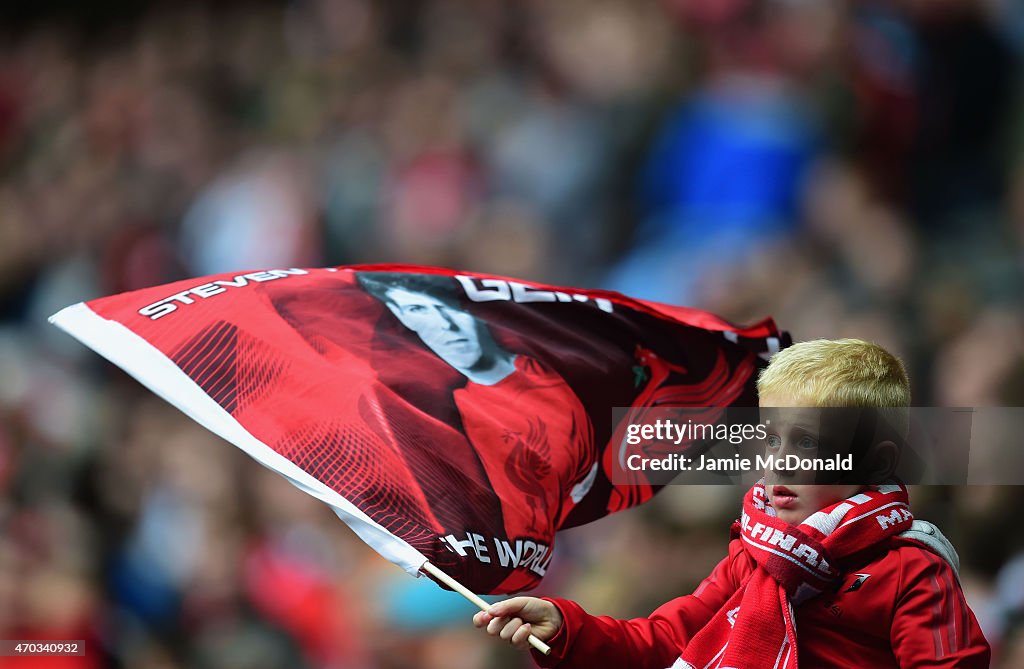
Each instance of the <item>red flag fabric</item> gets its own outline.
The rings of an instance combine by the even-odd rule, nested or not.
[[[614,426],[611,407],[630,407],[629,419],[660,406],[756,406],[754,374],[783,338],[770,319],[742,329],[706,312],[631,299],[613,292],[562,288],[483,274],[414,266],[368,265],[331,268],[266,270],[194,279],[72,305],[50,320],[116,364],[185,413],[330,506],[364,540],[384,556],[415,575],[427,559],[478,593],[509,593],[535,587],[549,565],[556,532],[647,501],[658,489],[639,474],[627,482],[612,482],[611,470],[622,453],[624,420]]]

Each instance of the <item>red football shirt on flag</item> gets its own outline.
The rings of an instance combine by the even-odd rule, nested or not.
[[[611,479],[623,455],[622,422],[614,423],[612,407],[627,407],[633,419],[652,406],[708,407],[717,416],[725,406],[756,406],[755,373],[786,342],[770,320],[741,329],[707,312],[640,301],[610,292],[555,287],[489,275],[436,268],[385,265],[344,268],[280,269],[199,278],[72,305],[51,320],[119,366],[194,419],[327,504],[379,553],[414,574],[429,560],[477,592],[511,592],[536,586],[552,556],[555,532],[646,501],[661,487],[641,473],[624,481]],[[687,443],[681,447],[695,453],[709,444]]]

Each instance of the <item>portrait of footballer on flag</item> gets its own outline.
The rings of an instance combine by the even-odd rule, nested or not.
[[[0,3],[0,669],[1024,669],[1024,0],[119,0]]]
[[[465,378],[465,384],[450,391],[464,434],[499,499],[526,495],[531,513],[525,524],[509,519],[504,523],[507,536],[546,536],[590,490],[597,475],[593,429],[587,413],[574,391],[558,373],[528,355],[505,350],[496,342],[486,323],[472,315],[458,300],[455,281],[447,277],[362,272],[357,276],[361,287],[384,304],[402,326],[415,333],[425,347]],[[570,490],[569,500],[557,499],[562,490]],[[557,484],[545,484],[548,478],[557,479]]]
[[[394,493],[416,508],[425,532],[413,543],[441,565],[457,562],[469,583],[479,591],[512,592],[533,588],[544,574],[553,554],[554,533],[645,501],[658,488],[641,473],[625,483],[611,481],[626,422],[611,423],[606,407],[622,405],[639,409],[682,402],[695,406],[752,402],[753,374],[780,337],[767,325],[725,337],[726,324],[705,313],[698,315],[716,330],[671,325],[624,303],[494,278],[415,271],[371,271],[367,270],[330,274],[315,291],[284,282],[263,286],[276,310],[331,366],[317,372],[352,385],[368,376],[373,379],[358,397],[358,415],[343,418],[364,428],[350,448],[365,449],[362,471],[320,447],[330,434],[306,432],[292,454],[308,470],[338,469],[327,476],[344,496],[358,496],[387,484],[374,478],[373,472],[405,472],[408,487]],[[342,395],[326,395],[336,417],[316,429],[333,430],[342,414]],[[387,507],[374,507],[369,515],[391,521],[391,498]],[[675,450],[699,450],[712,440],[696,440]],[[456,488],[467,503],[453,506],[448,499]],[[666,345],[669,332],[674,340],[688,342],[685,350]],[[677,359],[672,363],[655,354],[656,348]],[[266,412],[266,401],[253,411]]]
[[[302,303],[302,293],[290,293],[275,301],[308,341],[316,343],[324,356],[348,367],[355,347],[346,315],[353,310],[341,301],[347,291],[351,300],[359,300],[358,288],[374,299],[364,305],[379,312],[368,317],[375,326],[361,353],[379,381],[363,396],[362,417],[386,449],[371,452],[368,457],[386,462],[385,469],[407,468],[433,528],[430,545],[447,536],[447,549],[465,553],[462,544],[478,536],[493,551],[505,550],[507,557],[493,560],[494,566],[523,563],[520,573],[503,572],[488,579],[474,579],[477,589],[518,591],[529,587],[544,574],[554,533],[593,486],[598,470],[592,422],[574,391],[558,373],[524,352],[513,353],[497,342],[486,322],[471,314],[460,284],[451,276],[389,272],[357,272],[355,284],[335,287],[334,299],[322,303],[320,317],[310,317],[316,306]],[[463,509],[445,502],[456,489],[470,502]],[[503,505],[501,499],[521,499],[526,503]],[[490,562],[475,561],[484,570]]]

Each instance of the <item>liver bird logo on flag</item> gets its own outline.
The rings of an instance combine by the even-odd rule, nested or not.
[[[476,593],[509,593],[533,588],[543,576],[551,558],[556,532],[647,501],[658,489],[640,474],[626,483],[612,483],[611,470],[622,453],[624,422],[613,424],[611,407],[628,407],[630,421],[659,406],[757,406],[753,378],[765,359],[784,342],[771,320],[742,329],[703,311],[639,301],[611,292],[561,288],[482,274],[413,266],[373,265],[335,268],[268,270],[195,279],[76,304],[52,316],[51,321],[120,367],[195,420],[328,505],[371,547],[412,574],[446,574]]]

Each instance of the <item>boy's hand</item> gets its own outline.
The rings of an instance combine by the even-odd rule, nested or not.
[[[525,650],[529,648],[527,638],[531,634],[543,641],[547,641],[553,638],[563,623],[561,614],[555,605],[547,601],[533,597],[516,597],[493,604],[486,612],[478,612],[473,619],[474,625],[479,628],[485,628],[488,634],[509,642],[515,648]]]

